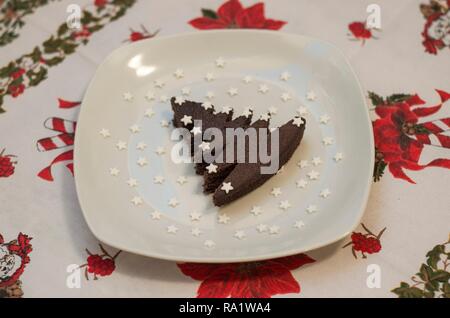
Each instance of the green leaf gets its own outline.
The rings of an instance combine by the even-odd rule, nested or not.
[[[64,24],[61,24],[57,31],[58,38],[59,37],[60,37],[68,31],[68,28],[67,23],[62,23]]]
[[[49,66],[53,66],[58,64],[62,62],[64,59],[64,57],[56,56],[55,57],[48,59],[45,60],[45,64]]]
[[[437,270],[433,272],[430,279],[433,281],[441,282],[444,283],[449,281],[450,279],[450,273],[444,270]]]
[[[447,282],[443,284],[441,288],[442,294],[443,292],[443,297],[446,298],[450,298],[450,283],[448,282]]]
[[[384,173],[385,169],[387,165],[383,160],[376,160],[375,162],[373,174],[373,178],[374,182],[379,182]]]
[[[386,100],[387,104],[389,105],[399,103],[408,100],[413,95],[407,94],[394,94],[392,95],[387,97]]]
[[[28,71],[27,74],[30,78],[29,87],[38,85],[41,81],[45,79],[47,74],[47,69],[42,67],[41,67],[38,72],[36,72]]]
[[[445,246],[443,245],[436,245],[433,249],[426,254],[427,260],[427,264],[432,267],[432,268],[437,269],[437,264],[440,260],[441,254],[443,254],[445,251]]]
[[[418,273],[418,274],[423,281],[427,282],[430,280],[433,273],[431,267],[424,264],[422,264],[420,269],[420,273]]]
[[[370,92],[369,90],[368,94],[369,98],[374,106],[377,106],[385,104],[384,99],[380,96],[373,92]]]
[[[393,289],[392,292],[399,296],[401,298],[422,298],[425,296],[423,291],[416,287],[410,287],[409,284],[405,283],[406,282],[401,282],[400,287]]]
[[[214,10],[208,9],[206,9],[202,8],[201,10],[203,18],[204,17],[205,17],[213,19],[218,19],[218,15],[217,14]]]

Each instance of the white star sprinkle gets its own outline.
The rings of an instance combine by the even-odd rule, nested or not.
[[[318,210],[316,205],[308,205],[306,208],[306,210],[309,214],[317,212],[317,210]]]
[[[280,79],[283,81],[288,81],[291,76],[289,72],[286,71],[282,73],[281,72]]]
[[[157,175],[159,176],[155,176],[153,179],[154,183],[157,184],[162,184],[164,182],[165,178],[163,176]]]
[[[144,157],[139,157],[138,161],[137,159],[137,164],[142,167],[146,166],[148,164],[148,160]]]
[[[161,216],[161,213],[159,211],[155,210],[151,213],[151,218],[154,220],[160,220]]]
[[[307,182],[307,181],[303,179],[299,179],[301,180],[296,181],[296,185],[298,188],[302,188],[302,189],[306,188]]]
[[[206,73],[205,78],[206,81],[209,82],[213,81],[215,78],[213,74],[214,73]]]
[[[247,119],[249,116],[252,116],[253,112],[251,108],[250,107],[246,107],[248,108],[245,108],[242,114],[243,117],[244,115]]]
[[[327,198],[331,193],[329,189],[325,189],[320,192],[320,196],[323,198]]]
[[[174,208],[179,205],[179,203],[177,199],[175,198],[171,198],[168,203],[168,205],[172,207],[173,208]]]
[[[133,100],[134,97],[133,96],[130,92],[126,92],[123,94],[123,98],[124,100],[129,102]]]
[[[298,127],[299,127],[304,124],[304,120],[300,117],[296,117],[293,119],[293,123],[292,124],[297,126]]]
[[[189,96],[191,93],[191,89],[188,87],[184,87],[181,89],[182,95],[186,96]]]
[[[210,100],[214,98],[215,96],[214,92],[210,91],[209,90],[205,96]]]
[[[235,232],[234,237],[240,240],[244,239],[246,236],[245,232],[241,230],[239,230]]]
[[[272,226],[269,229],[269,233],[273,235],[275,234],[279,234],[280,230],[279,226],[274,226],[276,225]]]
[[[161,128],[162,127],[168,127],[169,126],[169,122],[168,121],[163,119],[163,120],[160,121]]]
[[[217,67],[222,68],[225,66],[225,60],[221,57],[220,57],[216,59],[215,64]]]
[[[129,178],[127,181],[127,184],[131,187],[136,187],[138,184],[137,180],[133,178]]]
[[[140,132],[140,126],[136,124],[134,125],[132,125],[129,129],[132,133],[136,133]]]
[[[169,225],[167,228],[167,233],[172,234],[176,234],[178,230],[178,228],[174,225]]]
[[[181,105],[185,103],[185,99],[181,96],[177,96],[175,99],[175,102],[177,105]]]
[[[159,79],[157,80],[155,80],[154,83],[155,87],[160,88],[162,88],[165,84],[165,82]]]
[[[287,92],[283,92],[285,93],[282,93],[281,98],[284,101],[282,102],[286,102],[292,99],[291,95]]]
[[[295,228],[300,229],[304,227],[306,225],[300,220],[299,220],[295,222],[294,225]]]
[[[201,106],[206,110],[211,109],[209,108],[213,108],[212,103],[208,101],[207,102],[203,102]]]
[[[165,150],[164,147],[160,146],[155,150],[155,152],[157,155],[161,155],[165,154]]]
[[[308,176],[310,180],[317,180],[319,176],[319,172],[318,172],[314,170],[310,171],[307,175]]]
[[[301,167],[299,168],[304,168],[308,166],[308,161],[306,160],[300,160],[297,164],[297,166]]]
[[[103,136],[101,137],[107,138],[111,136],[111,135],[108,129],[102,128],[104,129],[101,129],[99,133],[101,133],[99,134]]]
[[[226,224],[230,221],[230,217],[224,213],[223,214],[219,214],[218,217],[218,223],[222,224]]]
[[[161,95],[160,98],[160,102],[167,102],[169,99],[170,98],[166,95]]]
[[[110,168],[109,171],[112,176],[118,176],[120,172],[120,170],[116,168]]]
[[[267,231],[268,227],[266,224],[258,224],[256,228],[259,233],[263,233],[263,232]]]
[[[151,101],[155,99],[155,95],[152,91],[148,91],[145,96],[145,99],[149,101]]]
[[[141,151],[145,149],[147,146],[144,142],[139,142],[136,147],[137,150],[141,150]]]
[[[198,228],[194,228],[191,230],[191,234],[196,237],[200,236],[202,233],[202,231]]]
[[[296,110],[299,115],[302,116],[306,116],[308,113],[308,109],[305,107],[303,106],[301,106]]]
[[[120,141],[116,144],[117,149],[119,150],[123,150],[127,148],[127,146],[126,142]]]
[[[141,205],[143,202],[142,198],[138,196],[134,196],[131,200],[132,203],[136,206]]]
[[[194,211],[189,214],[191,221],[200,221],[200,219],[202,215],[196,211]]]
[[[150,118],[155,114],[155,113],[152,108],[149,108],[145,111],[144,116]]]
[[[279,209],[280,208],[285,211],[291,207],[291,205],[288,200],[283,200],[285,201],[281,201],[279,205]]]
[[[262,211],[261,207],[257,206],[253,206],[250,212],[252,214],[256,216],[260,215],[262,212]]]
[[[230,87],[227,92],[231,97],[232,97],[238,94],[238,89],[233,87]]]
[[[329,122],[331,118],[326,114],[322,115],[321,115],[319,120],[321,124],[328,124],[328,122]]]
[[[254,79],[250,76],[249,75],[245,76],[242,80],[244,83],[248,84],[252,82],[253,80]]]
[[[176,77],[174,78],[180,79],[184,77],[184,71],[181,69],[176,69],[173,75]]]
[[[183,122],[184,126],[188,126],[187,125],[192,123],[192,116],[190,116],[184,115],[182,119],[179,121]]]
[[[208,172],[208,174],[215,173],[217,173],[217,170],[218,166],[212,163],[211,163],[207,166],[206,167],[206,168]]]
[[[221,190],[225,191],[226,193],[227,194],[234,189],[232,185],[231,186],[231,182],[223,182],[223,186],[222,184]]]
[[[316,98],[316,96],[314,92],[312,91],[308,91],[306,96],[307,100],[312,101],[314,101]]]
[[[210,248],[214,248],[215,244],[216,245],[214,241],[210,240],[206,240],[204,243],[205,247]]]
[[[187,178],[184,176],[179,176],[177,179],[177,183],[181,185],[183,185],[183,184],[187,183]]]
[[[277,113],[277,107],[273,106],[271,107],[269,107],[268,112],[272,115],[278,114]]]
[[[201,127],[196,127],[194,126],[191,130],[190,132],[195,136],[195,135],[203,133],[202,132]]]
[[[210,143],[208,142],[202,141],[202,143],[198,146],[201,150],[202,148],[202,151],[210,150]]]
[[[276,187],[272,189],[271,194],[276,197],[278,197],[282,193],[280,188]]]
[[[339,152],[335,154],[334,159],[337,163],[338,162],[342,160],[343,158],[343,154],[340,152]]]
[[[265,113],[261,115],[260,118],[260,119],[265,121],[269,121],[271,116],[270,115],[269,113]]]
[[[313,165],[316,166],[320,165],[321,163],[322,165],[322,161],[320,157],[313,157],[312,161],[311,159]]]
[[[332,137],[324,137],[322,141],[324,145],[329,146],[327,145],[332,145],[334,141]]]
[[[227,114],[229,114],[233,109],[232,107],[228,106],[224,106],[223,108],[222,106],[222,111],[220,112]]]
[[[269,87],[267,85],[263,84],[261,84],[260,86],[259,84],[258,91],[259,92],[264,94],[267,93],[269,91]]]

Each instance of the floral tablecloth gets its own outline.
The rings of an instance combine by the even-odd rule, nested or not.
[[[225,0],[91,0],[77,1],[35,0],[0,0],[0,297],[134,297],[280,297],[449,297],[450,163],[450,1],[424,0],[376,1],[376,7],[366,0],[328,1],[279,0],[266,2]],[[338,46],[350,60],[364,87],[371,113],[376,144],[376,160],[372,190],[362,223],[351,236],[330,246],[298,255],[253,263],[233,264],[182,264],[143,257],[119,251],[97,241],[84,222],[77,199],[73,178],[73,145],[77,118],[83,94],[99,63],[114,49],[132,42],[172,34],[219,28],[255,28],[302,34],[326,40]],[[81,9],[81,28],[74,30],[67,26],[69,4],[78,4]]]

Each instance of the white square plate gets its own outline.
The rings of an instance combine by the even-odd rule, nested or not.
[[[114,247],[142,255],[177,261],[208,262],[236,262],[258,260],[284,256],[315,249],[343,238],[357,226],[365,208],[370,187],[374,156],[372,129],[360,84],[347,61],[335,47],[317,39],[277,32],[249,30],[211,31],[151,39],[122,47],[110,54],[97,70],[83,101],[77,128],[75,147],[75,177],[79,200],[88,226],[98,239]],[[300,107],[307,121],[304,139],[282,172],[248,195],[220,209],[213,205],[211,197],[202,193],[202,177],[194,174],[193,164],[175,164],[169,155],[174,142],[170,140],[172,112],[169,101],[164,97],[182,96],[184,87],[185,99],[204,102],[208,91],[215,93],[211,101],[217,107],[232,106],[236,115],[251,105],[255,113],[254,119],[273,106],[272,127],[280,125],[294,117]],[[291,206],[287,211],[280,208],[280,203],[287,200]],[[308,175],[312,170],[319,174],[318,180],[311,180]],[[180,203],[175,208],[167,204],[173,197]],[[190,214],[195,211],[201,215],[199,220],[192,220]],[[282,191],[276,198],[270,193],[274,187]],[[163,176],[164,182],[160,184],[154,182],[154,176]],[[301,178],[308,182],[304,188],[296,186]],[[184,175],[188,181],[181,185],[176,180]],[[229,88],[237,88],[238,95],[230,96]],[[302,159],[309,164],[301,169],[297,164]],[[254,206],[259,207],[260,215],[250,213]],[[269,91],[262,93],[259,85],[267,85]],[[225,224],[218,221],[218,214],[229,221]],[[325,199],[321,194],[327,188],[331,192]],[[165,154],[156,154],[158,147],[165,148]],[[316,95],[315,99],[307,98],[308,92]],[[160,124],[165,120],[170,123],[167,128]],[[285,102],[282,97],[285,92],[289,98]],[[211,72],[213,80],[204,77]],[[323,145],[324,138],[332,144]],[[344,159],[335,158],[340,152]],[[120,150],[120,142],[127,148]]]

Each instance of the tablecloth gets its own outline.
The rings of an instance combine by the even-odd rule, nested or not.
[[[23,0],[2,0],[0,6],[0,297],[347,297],[449,297],[450,167],[450,50],[450,1],[410,0],[393,1],[383,0],[312,1],[284,0],[258,2],[254,0],[183,0],[85,0],[81,1]],[[202,264],[178,263],[149,258],[119,251],[98,241],[87,228],[78,203],[73,178],[73,144],[77,118],[84,92],[98,65],[113,50],[130,42],[186,32],[200,32],[217,28],[256,28],[307,35],[333,43],[347,56],[361,81],[370,108],[376,144],[376,162],[369,202],[361,224],[350,237],[326,247],[303,254],[272,260],[239,264]],[[81,17],[79,30],[67,26],[74,21],[70,4],[79,5]]]

